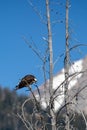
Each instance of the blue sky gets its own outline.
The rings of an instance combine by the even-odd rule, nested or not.
[[[0,0],[0,52],[0,85],[4,87],[9,87],[10,89],[14,89],[14,88],[17,84],[20,78],[21,78],[27,74],[33,74],[37,77],[38,81],[38,85],[41,85],[43,82],[43,73],[41,67],[42,67],[42,63],[40,60],[33,52],[24,41],[23,36],[30,42],[33,40],[36,45],[43,54],[44,50],[45,46],[46,48],[46,44],[42,37],[47,37],[47,34],[46,25],[42,23],[38,15],[34,10],[29,4],[27,0]],[[71,35],[70,42],[70,46],[74,46],[75,44],[80,43],[87,44],[87,0],[82,1],[82,0],[71,0],[71,6],[69,15],[70,17],[69,24],[70,22],[70,29]],[[53,43],[54,61],[55,61],[58,56],[65,51],[65,27],[64,23],[55,23],[57,24],[52,24],[53,39]],[[52,0],[51,7],[51,17],[52,21],[61,20],[64,22],[65,10],[64,0],[63,1],[62,5],[55,5],[54,1]],[[87,53],[87,47],[81,47],[79,48],[74,50],[71,54],[71,61],[76,60],[77,60],[84,57]],[[41,13],[45,20],[45,7],[44,0],[35,0],[33,3],[38,10],[42,12]],[[63,56],[56,64],[54,70],[54,74],[56,74],[63,66]],[[55,0],[55,2],[60,1],[62,0]]]

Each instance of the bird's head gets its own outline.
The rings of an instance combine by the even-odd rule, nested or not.
[[[35,77],[34,80],[35,84],[37,81],[37,79]]]

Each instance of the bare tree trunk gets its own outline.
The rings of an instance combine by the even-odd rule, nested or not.
[[[50,85],[49,91],[51,95],[52,93],[53,79],[53,56],[52,43],[52,33],[51,28],[50,15],[49,2],[49,0],[46,0],[46,7],[47,21],[47,25],[48,35],[48,39],[49,53],[49,63],[50,69],[49,74],[50,78],[49,87]]]
[[[66,22],[65,20],[66,24],[65,22],[66,30],[66,46],[65,59],[64,63],[65,71],[65,87],[64,85],[65,89],[65,104],[67,104],[69,101],[69,92],[68,87],[69,83],[68,79],[69,75],[69,59],[70,61],[69,53],[69,25],[68,21],[69,13],[69,0],[66,0]],[[70,126],[69,117],[69,103],[68,105],[65,105],[66,111],[66,115],[65,119],[66,125],[65,126],[65,130],[70,130]]]
[[[53,102],[52,98],[54,97],[52,97],[53,91],[53,56],[52,43],[52,34],[51,27],[50,14],[49,1],[50,0],[46,0],[46,9],[47,23],[48,36],[48,40],[49,54],[49,86],[50,100],[49,105],[50,103],[50,113],[52,118],[51,122],[52,120],[51,125],[52,123],[52,130],[56,130],[55,121],[55,115],[53,111]]]

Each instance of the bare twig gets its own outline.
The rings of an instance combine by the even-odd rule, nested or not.
[[[24,112],[24,107],[27,102],[30,101],[30,98],[29,98],[25,100],[22,105],[22,115],[24,120],[26,121],[25,115]]]
[[[72,102],[68,102],[62,106],[58,111],[56,117],[56,122],[57,120],[57,119],[60,113],[66,106],[67,105],[74,104]],[[57,121],[56,124],[57,126]]]
[[[63,21],[61,20],[56,20],[52,22],[52,24],[63,23]]]
[[[26,42],[30,49],[31,48],[35,54],[39,57],[42,62],[43,62],[43,59],[41,55],[38,50],[37,50],[33,47],[31,43],[29,43],[29,42],[23,35],[23,38],[25,42],[25,44]]]
[[[24,122],[24,123],[28,123],[26,125],[28,124],[31,129],[32,130],[33,130],[33,128],[30,122],[28,121],[27,120],[25,116],[24,109],[25,104],[32,99],[29,98],[27,99],[26,99],[22,105],[22,114],[21,118],[23,118]]]
[[[39,103],[36,98],[33,91],[32,90],[29,84],[28,87],[31,92],[34,99],[37,110],[41,109],[40,108]]]
[[[72,96],[71,101],[73,101],[73,99],[77,97],[78,94],[84,90],[87,86],[86,84],[85,86],[81,88],[78,92],[77,91],[75,95],[73,95],[73,98]],[[59,110],[56,117],[57,118],[62,109],[64,109],[66,105],[72,104],[76,104],[72,102],[68,102],[62,106]]]
[[[22,121],[27,129],[28,130],[33,130],[33,129],[30,124],[30,129],[28,126],[26,122],[18,112],[17,115]]]
[[[87,46],[87,44],[77,44],[73,46],[69,49],[69,52],[73,50],[74,49],[75,49],[80,46]],[[57,57],[54,63],[54,67],[55,65],[55,64],[59,61],[61,57],[65,55],[65,52],[62,53],[62,54]]]
[[[35,86],[37,89],[40,99],[41,101],[41,96],[39,88],[36,83]]]
[[[42,23],[46,24],[46,22],[42,16],[40,12],[39,10],[38,12],[38,10],[33,4],[31,1],[32,0],[27,0],[28,2],[35,12],[39,17]]]
[[[69,81],[70,82],[73,78],[82,73],[82,74],[85,73],[87,70],[81,71],[80,72],[76,72],[68,76],[67,79],[70,79]],[[60,85],[56,88],[53,93],[52,96],[55,95],[56,92],[57,92],[57,91],[61,86],[63,86],[66,80],[66,79],[62,83],[60,83]],[[70,78],[71,78],[71,79]]]
[[[77,95],[87,87],[87,85],[86,85],[79,90],[77,92],[72,98],[71,100],[73,100],[76,96],[77,98]]]

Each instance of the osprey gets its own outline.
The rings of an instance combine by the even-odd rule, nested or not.
[[[22,78],[18,85],[16,86],[15,90],[17,90],[24,87],[28,87],[28,86],[33,84],[33,83],[37,82],[37,80],[35,76],[31,75],[26,75],[26,76]]]

